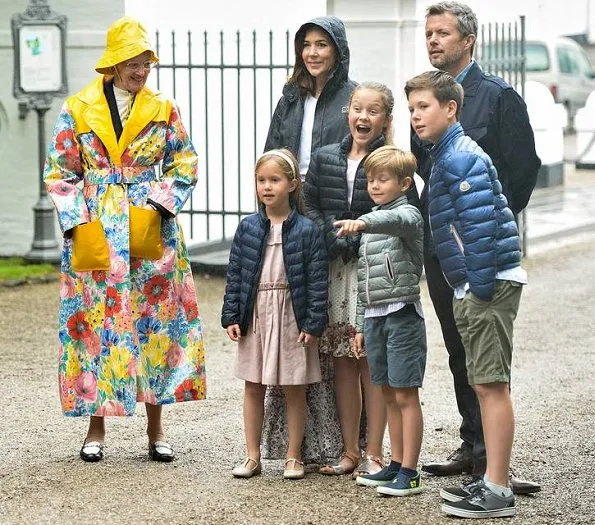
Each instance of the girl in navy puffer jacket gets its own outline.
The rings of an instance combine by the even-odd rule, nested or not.
[[[266,385],[282,385],[286,400],[289,440],[284,478],[303,478],[304,474],[301,452],[306,412],[306,385],[321,381],[321,375],[317,343],[326,326],[328,264],[325,245],[319,228],[309,219],[299,213],[300,178],[296,159],[288,149],[267,151],[256,163],[256,186],[260,211],[243,219],[238,227],[231,249],[222,317],[222,323],[231,340],[239,343],[235,371],[236,376],[245,380],[244,418],[247,458],[232,470],[233,476],[246,478],[261,473],[260,446]]]

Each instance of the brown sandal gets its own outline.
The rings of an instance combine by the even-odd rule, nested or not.
[[[358,464],[359,457],[344,452],[341,456],[338,463],[335,465],[325,465],[319,468],[319,474],[336,476],[341,475],[350,474],[354,471]],[[351,466],[346,468],[340,463],[345,457],[351,464]]]
[[[384,468],[385,464],[383,458],[378,456],[366,455],[362,460],[356,468],[352,472],[352,476],[354,479],[358,476],[373,474]],[[371,469],[378,465],[381,469],[375,470]]]

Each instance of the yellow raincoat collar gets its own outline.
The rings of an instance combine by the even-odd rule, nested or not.
[[[121,157],[131,143],[145,126],[151,122],[168,122],[171,110],[171,103],[160,94],[145,86],[136,94],[132,109],[123,127],[122,133],[118,142],[112,123],[111,115],[104,91],[105,76],[100,76],[75,96],[83,104],[79,115],[77,111],[74,117],[77,127],[77,132],[81,133],[91,130],[98,136],[106,148],[113,164],[121,167]]]

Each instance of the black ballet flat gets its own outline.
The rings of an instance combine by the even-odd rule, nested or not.
[[[84,443],[80,451],[80,456],[83,461],[88,462],[97,462],[103,459],[104,455],[103,453],[104,445],[101,443],[94,441]]]
[[[153,443],[149,443],[149,456],[151,460],[161,462],[170,462],[174,460],[175,456],[173,449],[167,442],[163,441],[157,441]]]

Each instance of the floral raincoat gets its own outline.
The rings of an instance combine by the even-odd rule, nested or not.
[[[137,401],[160,404],[205,398],[204,348],[195,290],[182,230],[175,217],[189,197],[196,183],[197,157],[174,104],[146,87],[138,92],[120,138],[116,139],[103,86],[103,76],[99,78],[66,101],[58,118],[45,167],[44,176],[48,192],[54,202],[63,233],[89,220],[100,220],[106,235],[110,256],[110,271],[75,272],[71,266],[72,240],[66,236],[62,255],[59,320],[59,383],[61,403],[66,416],[132,415]],[[137,259],[129,257],[129,205],[143,206],[149,198],[172,214],[170,218],[162,218],[161,234],[164,252],[160,260]],[[162,162],[162,174],[158,179],[153,168]]]

